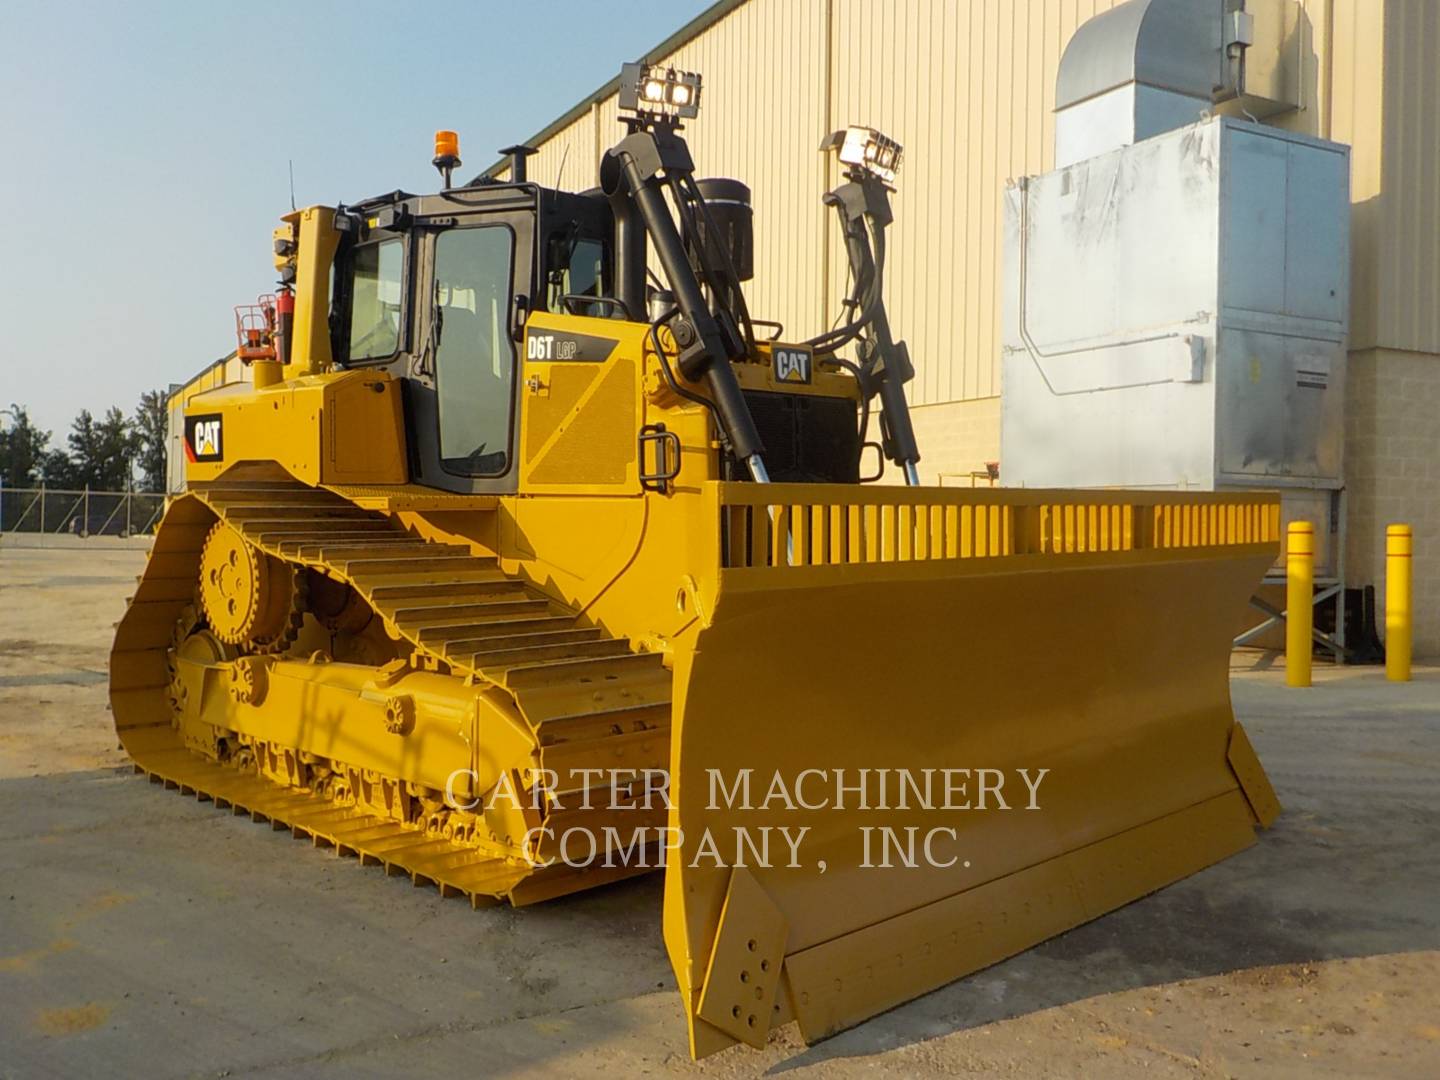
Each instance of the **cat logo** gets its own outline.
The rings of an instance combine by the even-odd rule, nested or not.
[[[185,448],[187,459],[191,462],[221,461],[223,456],[222,437],[222,418],[219,413],[185,417]]]
[[[777,382],[788,383],[809,384],[811,380],[812,361],[813,357],[810,348],[801,346],[777,346],[772,349],[773,372]]]

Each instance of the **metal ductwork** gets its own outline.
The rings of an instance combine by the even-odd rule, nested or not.
[[[1061,59],[1056,88],[1056,166],[1062,167],[1194,122],[1220,102],[1234,101],[1236,111],[1256,119],[1300,106],[1300,74],[1308,41],[1302,14],[1295,0],[1130,0],[1085,22],[1073,36]]]

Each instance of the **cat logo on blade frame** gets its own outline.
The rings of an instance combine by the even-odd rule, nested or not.
[[[776,382],[798,384],[809,384],[811,380],[813,357],[811,349],[805,346],[785,346],[775,345],[772,350],[772,364]]]
[[[187,458],[191,463],[219,461],[223,459],[222,428],[222,415],[218,413],[189,416],[185,417],[185,431],[184,446]]]

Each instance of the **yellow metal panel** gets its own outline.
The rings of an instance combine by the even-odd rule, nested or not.
[[[437,489],[416,484],[401,484],[387,485],[326,483],[327,488],[348,501],[363,508],[391,513],[449,510],[481,511],[494,509],[499,503],[498,497],[444,492]]]
[[[615,340],[616,344],[604,362],[525,359],[521,399],[523,442],[520,481],[523,492],[638,494],[638,436],[642,381],[636,363],[643,355],[647,325],[617,320],[536,313],[527,323],[531,331],[555,329]]]
[[[240,462],[276,463],[292,476],[307,483],[402,484],[408,479],[398,383],[382,372],[352,371],[337,375],[308,377],[263,388],[235,383],[188,399],[186,414],[220,414],[223,457],[216,461],[188,461],[186,481],[212,481]]]
[[[233,353],[228,356],[209,365],[168,396],[167,405],[170,409],[183,409],[186,402],[195,395],[231,383],[249,381],[250,368]]]
[[[1172,881],[1178,880],[1254,843],[1244,802],[1231,792],[1091,845],[927,905],[853,934],[791,955],[785,961],[801,1031],[807,1041],[814,1041],[979,968],[985,967]]]
[[[309,207],[286,216],[285,220],[297,222],[299,227],[295,290],[295,307],[291,363],[286,366],[286,378],[321,371],[331,363],[329,322],[329,288],[330,272],[340,237],[333,227],[334,209],[327,207]]]
[[[1232,731],[1227,758],[1239,782],[1256,822],[1264,827],[1269,827],[1281,813],[1281,807],[1272,785],[1242,725],[1237,721]]]
[[[671,793],[687,840],[667,869],[666,942],[687,1002],[713,970],[729,872],[698,856],[700,839],[776,823],[807,829],[803,864],[752,867],[751,873],[789,923],[785,959],[795,1008],[807,1039],[822,1035],[1166,884],[1251,843],[1251,810],[1264,782],[1241,752],[1228,696],[1228,658],[1233,621],[1278,548],[1278,496],[1262,493],[1151,493],[723,484],[711,486],[729,530],[712,610],[691,649],[676,650]],[[776,774],[793,793],[808,770],[856,780],[860,770],[972,769],[1050,769],[1037,811],[914,805],[898,815],[836,804],[788,806],[782,819],[761,801]],[[910,865],[877,866],[865,831],[898,821],[951,846]],[[869,637],[864,666],[836,669],[833,642],[812,627],[846,623],[887,628]],[[748,768],[757,783],[752,799],[716,800],[714,776],[731,784]],[[825,738],[781,738],[794,716],[826,716]],[[945,626],[948,655],[965,656],[965,664],[937,664],[926,639]],[[744,669],[746,709],[734,707],[735,665]],[[714,1048],[706,1026],[696,1023],[696,1047]],[[1091,633],[1071,617],[1079,611],[1103,630]],[[833,670],[831,679],[801,679],[798,672]]]
[[[763,1050],[774,1018],[781,1010],[776,992],[779,985],[786,938],[786,919],[744,866],[738,866],[732,871],[711,960],[700,1000],[698,1018],[736,1039]]]
[[[332,759],[443,790],[453,770],[470,767],[472,730],[476,715],[475,692],[455,679],[427,673],[411,673],[379,692],[373,684],[374,669],[352,664],[315,665],[304,661],[281,660],[270,669],[265,697],[254,704],[240,704],[227,698],[220,666],[208,670],[206,720],[228,729]],[[385,727],[385,702],[395,695],[407,695],[419,703],[409,740]],[[488,733],[497,743],[502,734],[515,744],[510,753],[524,753],[523,738],[488,715],[493,731]],[[416,745],[425,745],[424,755],[415,753]]]
[[[408,478],[399,382],[373,373],[356,371],[327,381],[323,409],[321,482],[336,484],[371,484],[404,483]]]

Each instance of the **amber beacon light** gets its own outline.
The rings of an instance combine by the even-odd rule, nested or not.
[[[459,141],[458,133],[452,130],[436,130],[434,140],[434,156],[432,163],[442,174],[446,188],[451,187],[451,176],[453,169],[461,164]]]

